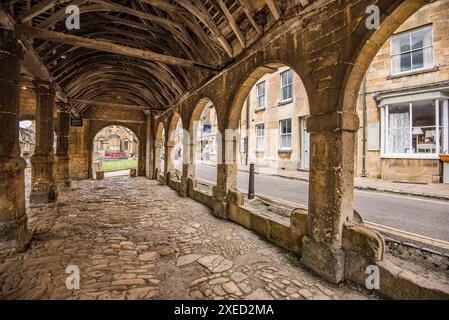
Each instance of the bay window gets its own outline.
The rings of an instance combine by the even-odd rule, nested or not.
[[[383,156],[419,158],[435,158],[447,148],[448,130],[447,126],[448,104],[447,100],[437,99],[398,103],[383,106],[381,110],[382,117],[383,131],[382,148]]]
[[[259,124],[257,125],[256,126],[256,151],[263,151],[265,147],[264,142],[264,124]]]
[[[292,128],[291,119],[280,120],[280,149],[283,150],[290,150],[292,146],[291,147],[291,142]]]
[[[425,27],[411,31],[402,33],[391,37],[391,71],[392,75],[433,67],[434,63],[433,54],[433,45],[432,26],[427,26]]]

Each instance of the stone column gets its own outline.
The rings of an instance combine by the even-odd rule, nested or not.
[[[183,196],[189,196],[188,187],[188,179],[194,177],[195,166],[194,163],[195,149],[195,145],[187,134],[187,136],[183,138],[183,165],[181,183],[181,189],[180,194]]]
[[[168,184],[169,182],[170,177],[173,173],[174,169],[173,156],[173,152],[175,143],[172,141],[168,141],[166,138],[165,149],[165,157],[164,159],[165,163],[164,167],[165,171],[164,173],[165,183]]]
[[[344,279],[344,264],[345,258],[342,246],[342,238],[343,222],[353,220],[354,190],[354,156],[355,136],[359,126],[358,116],[352,113],[342,112],[335,112],[311,117],[308,121],[308,130],[311,134],[311,145],[309,183],[309,206],[307,236],[303,237],[303,251],[301,259],[305,265],[331,282],[337,283]]]
[[[19,93],[20,63],[24,53],[23,48],[16,39],[13,31],[0,28],[0,246],[15,247],[21,251],[26,248],[30,238],[27,228],[27,219],[25,207],[25,192],[24,175],[25,161],[20,157],[19,136]]]
[[[57,185],[58,189],[65,189],[69,188],[71,184],[70,177],[69,163],[70,159],[68,154],[69,144],[68,140],[70,125],[70,109],[69,105],[60,105],[58,112],[58,128],[57,132],[56,155],[56,177]]]
[[[147,140],[146,125],[142,125],[140,129],[139,128],[140,133],[138,139],[139,137],[138,150],[138,161],[137,176],[141,177],[146,176],[146,172],[147,144]]]
[[[227,198],[228,190],[232,188],[236,188],[237,169],[236,154],[236,138],[232,129],[227,129],[219,132],[216,139],[217,143],[217,183],[213,190],[213,195],[215,200],[214,211],[215,215],[221,218],[227,218]],[[224,132],[224,136],[220,132]]]
[[[158,180],[161,173],[161,154],[162,148],[161,143],[160,141],[156,141],[154,144],[154,179]]]
[[[151,180],[156,178],[154,176],[155,168],[154,149],[155,142],[153,134],[153,122],[151,114],[147,114],[147,123],[146,132],[147,136],[146,147],[146,174],[147,178]]]
[[[35,154],[31,157],[32,171],[32,186],[30,198],[30,204],[48,203],[56,201],[58,193],[55,181],[54,170],[54,165],[55,159],[53,151],[54,137],[54,130],[53,115],[55,100],[55,90],[51,83],[39,81],[35,82],[36,98],[36,137]]]

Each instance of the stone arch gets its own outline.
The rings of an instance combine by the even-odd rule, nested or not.
[[[266,74],[274,71],[281,67],[288,67],[292,69],[300,79],[305,89],[307,99],[310,103],[309,96],[310,96],[308,86],[300,71],[292,64],[285,62],[275,61],[277,62],[270,62],[261,64],[251,69],[242,80],[239,82],[234,91],[230,105],[227,109],[226,124],[226,129],[237,129],[242,109],[244,102],[254,85]]]
[[[120,126],[125,128],[129,130],[134,134],[137,139],[138,145],[138,164],[137,166],[139,171],[141,171],[145,164],[144,154],[142,154],[142,146],[145,142],[142,134],[140,134],[141,129],[139,124],[118,122],[116,121],[103,121],[100,123],[94,124],[91,129],[88,139],[88,177],[93,177],[93,172],[92,168],[93,164],[93,160],[94,142],[97,135],[104,129],[110,126]],[[142,171],[145,172],[145,170]]]
[[[238,85],[235,90],[229,107],[226,119],[226,129],[230,131],[224,134],[229,141],[231,133],[232,135],[232,152],[226,151],[225,155],[232,155],[232,159],[226,159],[226,164],[230,165],[227,171],[229,175],[227,178],[228,187],[236,188],[237,182],[237,174],[238,170],[237,165],[238,143],[236,131],[238,129],[243,107],[246,100],[252,89],[262,77],[268,73],[272,73],[282,67],[287,67],[291,69],[300,80],[301,84],[304,88],[306,99],[310,109],[309,91],[307,90],[307,86],[302,76],[292,64],[277,61],[259,65],[251,69]],[[229,148],[230,144],[225,142],[222,148]]]
[[[348,112],[355,113],[357,105],[357,98],[362,81],[373,59],[384,44],[391,36],[405,21],[427,3],[421,0],[407,0],[385,12],[382,22],[378,29],[373,32],[361,32],[364,36],[359,47],[355,52],[351,63],[346,73],[341,92],[339,96],[340,100],[338,104],[342,106],[343,111]],[[362,24],[361,28],[366,30],[365,25]]]
[[[188,157],[185,162],[188,166],[189,174],[191,177],[195,177],[196,150],[197,138],[197,133],[198,125],[201,115],[205,109],[209,105],[214,107],[216,111],[216,118],[218,122],[219,120],[218,111],[214,102],[210,97],[203,96],[195,100],[194,105],[193,111],[189,122],[188,133],[188,139],[186,142],[188,143],[188,147],[186,151],[186,156]]]
[[[180,114],[175,110],[168,123],[168,141],[166,141],[168,155],[167,153],[167,159],[168,169],[176,178],[182,178],[176,174],[177,167],[175,167],[176,149],[176,142],[177,126],[180,121],[182,127],[182,118]],[[184,150],[184,142],[182,139],[181,143]],[[182,175],[183,170],[182,166],[180,170]]]
[[[164,169],[163,165],[162,156],[164,153],[163,149],[165,148],[165,135],[164,122],[160,121],[156,123],[155,143],[154,144],[155,151],[154,154],[154,178],[159,179],[160,174],[164,174]]]

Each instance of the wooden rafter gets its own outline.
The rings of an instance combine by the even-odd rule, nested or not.
[[[144,50],[124,46],[104,41],[100,41],[62,33],[21,25],[16,27],[18,31],[30,36],[41,39],[63,43],[95,50],[108,52],[132,57],[140,59],[176,65],[189,68],[198,68],[209,71],[217,71],[214,67],[197,62],[192,61]]]
[[[234,18],[222,0],[216,0],[227,19],[230,25],[238,40],[244,49],[246,47],[246,43],[245,39],[238,26]]]
[[[280,12],[275,0],[266,0],[266,2],[269,8],[275,19],[276,20],[278,20],[280,17]]]

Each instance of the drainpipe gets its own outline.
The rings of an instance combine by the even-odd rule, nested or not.
[[[366,134],[367,136],[366,129],[367,120],[366,103],[366,76],[365,76],[362,82],[361,90],[360,95],[361,93],[362,103],[362,177],[366,177],[366,145],[367,139]]]

